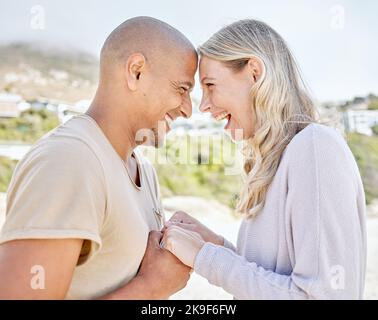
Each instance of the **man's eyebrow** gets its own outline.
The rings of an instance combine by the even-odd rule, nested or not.
[[[190,91],[192,88],[193,90],[194,84],[192,82],[188,81],[183,81],[185,82],[180,82],[180,85],[184,85],[188,87]]]

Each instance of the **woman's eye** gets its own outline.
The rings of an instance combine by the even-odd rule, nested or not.
[[[208,88],[212,86],[214,85],[211,83],[207,83],[205,84]]]
[[[180,93],[182,93],[182,94],[187,92],[188,90],[188,89],[184,87],[180,87]]]

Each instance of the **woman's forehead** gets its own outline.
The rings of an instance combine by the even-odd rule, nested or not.
[[[222,74],[223,76],[224,72],[225,72],[229,71],[229,68],[228,68],[220,61],[206,57],[201,57],[200,60],[199,69],[200,79],[207,77],[210,78],[214,78],[218,75]]]

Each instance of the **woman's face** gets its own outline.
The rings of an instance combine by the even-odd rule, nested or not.
[[[220,121],[227,118],[227,123],[224,129],[231,133],[231,138],[235,141],[247,139],[253,136],[253,132],[254,120],[251,108],[251,100],[250,96],[251,88],[255,81],[253,71],[253,66],[249,63],[239,71],[235,71],[228,67],[222,62],[203,56],[200,59],[199,73],[203,94],[200,109],[201,112],[210,112],[215,120]]]

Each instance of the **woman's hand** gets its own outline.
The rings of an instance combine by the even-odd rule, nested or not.
[[[177,211],[165,224],[163,231],[170,226],[177,226],[184,229],[198,233],[205,242],[210,242],[219,245],[224,246],[224,238],[217,234],[212,231],[200,222],[188,214],[182,211]]]
[[[172,225],[164,229],[164,234],[161,243],[161,247],[169,251],[173,254],[183,263],[192,268],[193,268],[195,259],[198,253],[201,249],[205,242],[203,238],[197,233],[174,225]]]

